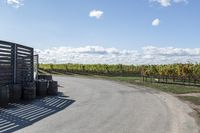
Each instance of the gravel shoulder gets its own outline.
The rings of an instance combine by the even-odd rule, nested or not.
[[[199,128],[194,118],[188,115],[194,111],[185,103],[181,101],[177,98],[169,94],[148,88],[136,86],[128,84],[122,84],[117,82],[99,79],[84,78],[78,77],[59,76],[55,76],[54,79],[59,81],[60,86],[59,90],[71,99],[76,101],[70,106],[61,111],[27,127],[16,132],[33,133],[37,132],[50,133],[63,133],[67,132],[72,133],[199,133]]]

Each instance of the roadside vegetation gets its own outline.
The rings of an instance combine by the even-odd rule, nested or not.
[[[141,65],[137,66],[133,65],[123,65],[119,64],[117,65],[95,64],[90,64],[86,65],[82,64],[39,64],[41,74],[42,73],[48,73],[60,75],[86,76],[94,78],[101,78],[118,81],[122,82],[126,82],[137,85],[149,87],[157,89],[166,92],[178,95],[180,94],[193,93],[200,93],[200,64],[191,64],[182,64],[160,65]],[[191,102],[196,105],[200,105],[200,97],[196,96],[181,96],[180,98]]]
[[[116,65],[98,64],[47,64],[40,64],[40,68],[46,71],[55,71],[63,73],[68,73],[68,72],[80,74],[92,74],[96,75],[115,76],[138,76],[151,77],[155,77],[159,80],[164,79],[162,80],[168,81],[168,79],[172,79],[175,82],[176,79],[180,80],[184,82],[199,83],[200,81],[200,64],[193,64],[187,63],[189,64],[179,64],[159,65],[124,65],[120,64]]]

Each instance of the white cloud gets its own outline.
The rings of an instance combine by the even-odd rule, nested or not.
[[[39,54],[40,62],[43,63],[73,63],[94,64],[99,64],[97,63],[104,64],[158,64],[179,63],[187,63],[188,61],[193,63],[198,62],[200,61],[200,48],[196,48],[192,49],[186,48],[185,49],[181,48],[168,47],[160,48],[161,47],[148,46],[144,47],[140,50],[121,50],[114,48],[106,48],[99,46],[87,46],[83,47],[79,47],[77,48],[71,47],[56,47],[48,49],[40,50],[42,49],[37,49],[35,50],[35,54]]]
[[[149,0],[149,2],[153,3],[151,2],[156,3],[157,3],[164,7],[166,7],[170,6],[174,3],[178,3],[176,4],[181,3],[182,3],[186,4],[190,2],[187,0]]]
[[[171,5],[171,0],[150,0],[150,2],[156,2],[160,4],[162,6],[166,7]]]
[[[96,19],[100,19],[102,16],[104,12],[99,10],[92,10],[91,12],[90,10],[89,16],[91,17],[95,17]]]
[[[7,4],[8,4],[16,8],[18,8],[24,5],[23,1],[25,0],[7,0]]]
[[[152,22],[152,26],[159,26],[160,24],[160,19],[156,18],[158,19],[154,19]]]
[[[176,3],[183,3],[188,4],[190,2],[187,0],[173,0],[175,4]]]

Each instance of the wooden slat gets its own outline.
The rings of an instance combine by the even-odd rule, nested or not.
[[[0,62],[11,62],[13,60],[9,59],[0,59]]]
[[[13,83],[10,81],[0,81],[0,86],[11,84]]]
[[[2,80],[7,81],[8,81],[12,80],[12,76],[1,76],[0,79],[0,81],[4,81]]]
[[[0,64],[0,69],[11,69],[11,65],[4,65]]]
[[[0,76],[5,76],[12,75],[12,73],[0,73]]]
[[[12,73],[12,70],[3,70],[5,71],[0,70],[0,73]]]
[[[22,59],[16,61],[19,63],[24,63],[22,64],[27,63],[32,63],[32,61],[24,60],[20,60]]]
[[[17,69],[19,70],[23,69],[28,70],[26,69],[31,69],[33,68],[22,66],[18,66]]]
[[[31,60],[27,60],[31,58],[26,58],[22,59],[18,58],[17,61],[18,62],[34,62]]]
[[[31,58],[32,56],[33,55],[26,56],[28,55],[24,56],[26,55],[17,55],[18,57],[27,58]]]
[[[26,77],[19,75],[15,77],[18,79],[16,80],[19,80],[24,81],[21,79],[31,79],[33,77],[29,76]]]
[[[0,61],[0,64],[7,64],[5,65],[10,64],[12,63],[10,62],[6,62]]]
[[[30,64],[25,65],[24,63],[24,65],[20,64],[22,65],[17,65],[18,68],[31,68],[33,66]]]
[[[19,80],[24,81],[21,79],[31,79],[33,77],[29,76],[26,77],[19,75],[15,77],[18,79],[16,80]]]
[[[18,47],[17,51],[21,51],[30,53],[31,51],[31,49],[23,49]]]
[[[28,62],[29,63],[24,64],[26,63],[22,64],[22,62],[17,62],[18,64],[16,65],[20,67],[21,66],[22,67],[24,66],[27,67],[25,66],[30,67],[32,66],[32,64]]]
[[[11,81],[0,81],[0,85],[4,85],[12,83]]]
[[[33,66],[30,64],[18,64],[17,67],[22,68],[31,68]]]
[[[28,71],[27,71],[18,71],[17,74],[24,74],[27,75],[32,73]]]
[[[31,62],[33,61],[29,59],[31,58],[26,58],[22,59],[18,58],[17,61],[20,62]]]
[[[23,75],[28,76],[30,75],[31,77],[31,73],[25,73],[21,72],[23,73],[17,73],[18,76],[21,75],[25,76]]]
[[[17,75],[24,75],[28,76],[32,73],[26,73],[28,72],[24,73],[26,72],[20,72],[22,73],[18,72]]]
[[[27,53],[31,53],[32,52],[31,49],[20,49],[18,46],[17,51],[18,52]]]
[[[22,46],[24,45],[17,44],[16,47],[17,45],[17,49],[28,49],[32,51],[33,49],[33,48],[26,46]]]
[[[17,66],[26,67],[32,67],[32,63],[28,63],[24,64],[20,64]]]
[[[31,53],[26,53],[18,51],[17,50],[17,54],[24,55],[32,56],[31,55]]]
[[[11,46],[7,46],[0,44],[0,48],[6,49],[10,49],[11,51]]]
[[[11,58],[9,57],[0,57],[0,60],[11,60]]]
[[[0,57],[1,56],[11,57],[11,53],[0,53]]]
[[[31,73],[31,69],[27,68],[28,69],[24,68],[21,68],[16,70],[23,72],[24,71],[29,72],[30,71]]]
[[[0,44],[7,45],[7,46],[11,46],[15,44],[15,43],[4,41],[0,40]]]
[[[0,49],[0,53],[11,53],[13,51],[7,50]],[[0,46],[0,48],[1,48],[1,47]]]

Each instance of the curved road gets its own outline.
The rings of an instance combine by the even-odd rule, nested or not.
[[[63,93],[71,99],[76,100],[73,104],[63,110],[40,121],[30,126],[20,130],[17,132],[32,133],[198,133],[198,127],[193,118],[189,115],[192,111],[188,106],[180,101],[176,98],[168,94],[150,89],[143,88],[127,84],[121,84],[113,81],[109,81],[97,79],[93,79],[72,77],[54,77],[54,79],[59,81],[59,84],[64,87],[59,88]]]

